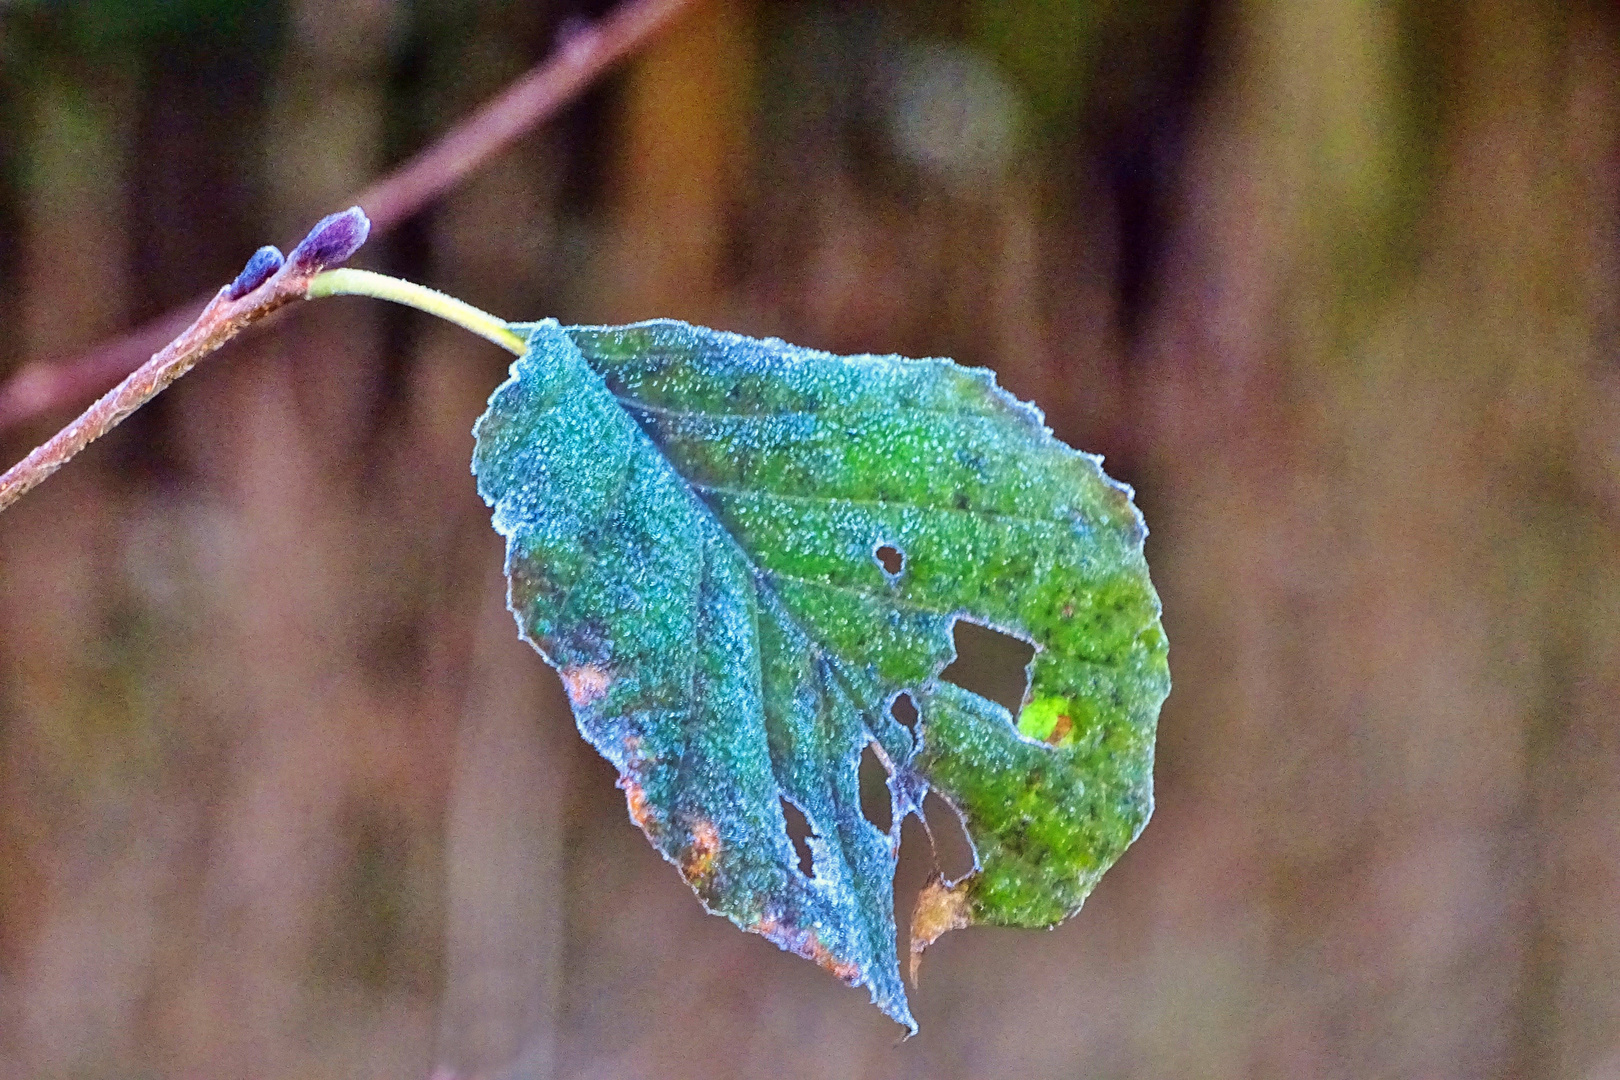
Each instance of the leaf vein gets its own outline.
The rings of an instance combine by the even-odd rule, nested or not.
[[[683,477],[683,481],[695,488],[720,496],[742,498],[758,496],[791,502],[821,504],[839,503],[847,506],[964,515],[979,519],[999,520],[1061,531],[1065,528],[1063,521],[1039,518],[989,509],[931,505],[899,500],[863,499],[834,495],[809,495],[780,492],[764,488],[740,488],[705,483]]]
[[[851,417],[874,415],[888,417],[900,412],[957,419],[998,419],[998,413],[968,409],[942,409],[901,402],[886,402],[868,407],[859,407],[843,411],[845,403],[829,403],[826,407],[810,409],[786,409],[769,412],[739,412],[699,409],[677,409],[652,404],[626,394],[609,390],[620,405],[629,411],[644,412],[674,420],[762,421],[801,416],[818,418]]]

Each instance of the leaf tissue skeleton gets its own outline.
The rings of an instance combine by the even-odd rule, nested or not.
[[[561,674],[581,734],[617,768],[631,817],[709,909],[869,991],[876,1006],[915,1032],[900,973],[892,889],[902,823],[934,790],[957,812],[973,848],[973,866],[955,880],[936,874],[915,901],[908,952],[913,983],[922,951],[944,932],[977,924],[1049,928],[1073,914],[1150,817],[1155,727],[1168,687],[1167,644],[1142,551],[1146,530],[1128,488],[1106,477],[1098,459],[1056,441],[1038,410],[997,388],[992,373],[939,359],[836,355],[660,319],[621,327],[507,322],[426,288],[362,270],[335,269],[365,242],[369,222],[358,208],[325,218],[288,257],[264,247],[179,338],[0,480],[0,510],[248,324],[295,300],[345,294],[391,299],[439,315],[505,347],[518,357],[476,424],[473,473],[507,547],[508,602],[522,636]],[[943,679],[958,618],[1016,635],[1035,648],[1018,714]],[[890,828],[880,831],[861,812],[858,763],[869,746],[888,773]],[[808,824],[808,869],[789,835],[788,814]],[[914,726],[894,715],[901,696],[917,710]]]

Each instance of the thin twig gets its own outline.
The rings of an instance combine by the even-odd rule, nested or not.
[[[51,438],[0,477],[0,512],[12,504],[60,468],[87,445],[107,432],[194,366],[197,362],[249,325],[304,295],[311,275],[287,267],[259,289],[233,300],[230,286],[221,289],[188,328]]]
[[[221,290],[186,330],[59,432],[0,477],[0,508],[1,512],[197,364],[203,358],[250,325],[295,300],[345,295],[365,296],[399,303],[442,318],[521,356],[528,348],[527,338],[502,319],[458,299],[418,284],[369,271],[331,267],[347,260],[366,242],[371,225],[358,206],[322,219],[288,257],[272,246],[261,247],[248,261],[235,281]]]
[[[554,115],[602,73],[626,58],[660,31],[695,0],[627,0],[597,22],[572,31],[553,54],[453,128],[450,132],[354,199],[370,216],[374,235],[383,233],[419,211],[525,132]],[[208,301],[200,296],[118,338],[92,348],[68,360],[29,364],[0,389],[0,434],[45,413],[75,406],[116,380],[193,323],[193,313]]]

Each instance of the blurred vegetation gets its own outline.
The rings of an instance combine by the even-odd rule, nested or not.
[[[705,0],[648,52],[364,256],[509,316],[615,321],[665,314],[832,349],[946,355],[985,366],[1140,490],[1177,678],[1161,727],[1159,816],[1078,918],[1050,936],[973,931],[942,940],[913,999],[923,1034],[903,1047],[857,993],[702,912],[625,819],[611,770],[578,743],[555,680],[516,639],[500,600],[499,548],[467,474],[471,422],[506,364],[500,351],[406,312],[332,301],[238,343],[0,519],[0,1076],[799,1076],[1353,1076],[1591,1078],[1620,1075],[1620,37],[1616,10],[1595,0],[1269,2]],[[229,278],[258,243],[284,243],[550,52],[560,32],[606,4],[477,0],[11,0],[0,11],[0,372],[73,351]],[[903,915],[929,864],[922,831],[908,828],[899,885]],[[13,460],[64,418],[0,437]]]

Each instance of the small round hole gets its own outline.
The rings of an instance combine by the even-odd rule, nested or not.
[[[874,559],[888,576],[892,578],[897,577],[902,573],[905,567],[905,553],[891,544],[882,544],[875,548],[873,554]]]

